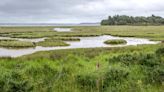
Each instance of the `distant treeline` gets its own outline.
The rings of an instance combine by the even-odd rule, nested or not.
[[[164,18],[161,18],[163,17],[153,15],[148,17],[140,16],[135,17],[131,16],[123,15],[117,15],[113,16],[109,16],[108,19],[105,19],[101,21],[101,25],[164,25]]]

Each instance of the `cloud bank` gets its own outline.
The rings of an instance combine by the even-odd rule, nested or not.
[[[91,22],[99,22],[100,20],[105,18],[109,15],[113,15],[120,14],[136,16],[147,16],[153,14],[157,15],[162,16],[164,17],[164,1],[162,0],[80,0],[30,0],[2,0],[0,4],[0,22],[3,23],[70,23]]]

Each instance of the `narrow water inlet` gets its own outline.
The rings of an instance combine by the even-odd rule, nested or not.
[[[0,39],[8,39],[15,40],[22,41],[35,42],[40,42],[45,40],[47,38],[42,38],[32,39],[28,39],[16,38],[4,37],[0,37]]]
[[[61,32],[71,32],[73,30],[70,28],[54,28],[54,31]]]
[[[18,49],[14,49],[0,48],[0,56],[3,57],[8,57],[6,56],[13,57],[17,57],[30,54],[40,51],[58,50],[63,49],[69,49],[84,48],[88,48],[105,47],[120,47],[132,45],[147,44],[156,44],[160,43],[156,41],[151,41],[147,39],[138,38],[124,37],[116,37],[108,35],[102,35],[104,36],[90,37],[77,37],[80,38],[80,41],[76,42],[78,41],[72,42],[74,41],[64,41],[69,44],[70,44],[70,46],[60,47],[45,47],[39,46],[32,48]],[[127,41],[127,44],[121,45],[109,45],[103,43],[107,40],[111,40],[112,39],[123,39]],[[45,38],[35,39],[23,39],[15,38],[19,40],[26,41],[35,42],[44,41]],[[0,37],[0,39],[3,39],[3,37]],[[7,39],[11,39],[13,38],[9,38]]]

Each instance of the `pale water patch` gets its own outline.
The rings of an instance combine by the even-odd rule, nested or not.
[[[147,39],[136,38],[124,37],[117,37],[106,35],[102,36],[92,37],[79,37],[80,39],[81,40],[77,42],[77,41],[74,42],[70,41],[66,41],[66,43],[70,44],[70,46],[60,47],[44,47],[38,46],[34,48],[18,49],[14,49],[0,48],[0,56],[5,56],[16,57],[30,54],[40,51],[58,50],[61,49],[67,49],[84,48],[88,48],[105,47],[120,47],[132,45],[149,44],[158,44],[159,42],[154,41],[150,41]],[[109,39],[123,39],[127,41],[127,44],[121,45],[109,45],[103,43],[107,40],[111,40]],[[41,39],[28,39],[28,40],[32,42],[36,42],[43,41],[45,38]],[[23,39],[18,39],[21,40]],[[27,41],[27,39],[25,40]]]
[[[18,39],[16,40],[22,41],[26,41],[38,43],[36,42],[40,42],[43,41],[47,38],[39,38],[35,39]]]
[[[8,39],[15,40],[22,41],[35,42],[40,42],[45,40],[47,38],[40,38],[32,39],[28,39],[16,38],[4,37],[0,37],[0,39]]]
[[[137,38],[121,37],[117,37],[106,35],[102,35],[104,36],[92,37],[78,37],[82,40],[79,42],[67,42],[68,44],[72,44],[68,47],[71,48],[88,48],[103,47],[117,47],[126,46],[133,45],[148,44],[156,44],[160,42],[151,41],[147,39]],[[113,39],[123,39],[127,41],[127,44],[119,45],[113,45],[105,44],[104,42],[107,40],[111,40]]]
[[[70,28],[54,28],[55,31],[60,32],[71,32],[73,30]]]

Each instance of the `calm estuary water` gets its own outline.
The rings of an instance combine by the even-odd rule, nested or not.
[[[132,45],[149,44],[156,44],[160,42],[150,41],[147,39],[136,38],[122,37],[117,37],[106,35],[102,35],[104,36],[90,37],[79,37],[81,41],[76,41],[74,42],[70,41],[66,41],[66,43],[70,44],[70,46],[60,47],[46,47],[38,46],[34,48],[18,49],[14,49],[0,48],[0,54],[1,58],[2,56],[4,57],[8,56],[13,57],[17,57],[30,54],[40,51],[58,50],[61,49],[67,49],[84,48],[88,48],[105,47],[120,47]],[[123,45],[108,45],[104,44],[104,40],[105,41],[111,39],[123,39],[127,41],[127,44]],[[17,40],[26,41],[35,42],[44,41],[45,38],[37,39],[22,39],[16,38]],[[13,38],[4,37],[0,37],[0,39],[11,39]]]
[[[54,31],[61,32],[71,32],[73,30],[70,28],[54,28]]]

